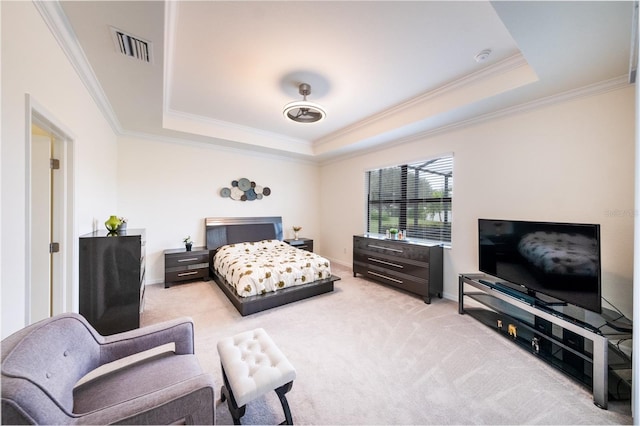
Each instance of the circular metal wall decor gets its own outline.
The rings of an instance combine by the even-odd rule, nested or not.
[[[269,187],[264,187],[246,178],[239,178],[241,179],[231,181],[231,187],[225,187],[220,190],[220,196],[224,198],[230,198],[239,201],[250,201],[263,199],[263,197],[271,195],[271,191]]]

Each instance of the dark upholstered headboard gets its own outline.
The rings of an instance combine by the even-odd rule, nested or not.
[[[272,239],[283,240],[282,217],[239,217],[237,218],[205,218],[207,250],[215,250],[224,245],[242,242],[253,242],[268,239]]]

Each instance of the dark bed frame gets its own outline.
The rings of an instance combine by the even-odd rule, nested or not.
[[[254,242],[269,239],[283,240],[282,217],[250,217],[228,218],[205,218],[207,248],[210,258],[210,275],[243,317],[255,313],[332,291],[334,290],[334,282],[341,279],[334,275],[328,278],[301,285],[285,288],[276,292],[246,297],[239,297],[233,288],[223,277],[218,275],[214,269],[213,258],[218,248],[224,245],[243,242]]]

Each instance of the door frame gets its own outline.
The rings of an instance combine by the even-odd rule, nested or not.
[[[54,287],[51,296],[53,303],[53,315],[60,313],[77,311],[77,257],[76,209],[75,202],[76,152],[77,148],[73,133],[52,114],[33,98],[30,94],[26,94],[25,104],[26,108],[25,131],[25,177],[26,181],[25,208],[26,213],[25,234],[25,276],[26,280],[25,291],[25,324],[31,324],[31,308],[30,304],[32,288],[31,273],[32,264],[31,253],[31,238],[32,234],[31,223],[32,218],[31,203],[32,189],[31,184],[32,124],[36,123],[40,127],[53,133],[61,140],[60,165],[59,173],[61,182],[62,193],[59,208],[60,218],[56,224],[60,247],[59,258],[55,260],[59,272],[58,277],[53,279]]]

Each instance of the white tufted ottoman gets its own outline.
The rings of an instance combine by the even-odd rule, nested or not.
[[[224,382],[221,391],[221,402],[227,400],[229,409],[236,424],[240,424],[240,419],[245,413],[247,403],[273,390],[277,393],[283,408],[286,420],[281,424],[293,424],[289,407],[285,395],[291,388],[296,375],[295,369],[269,336],[264,329],[260,328],[246,332],[219,341],[217,347],[220,357]]]

